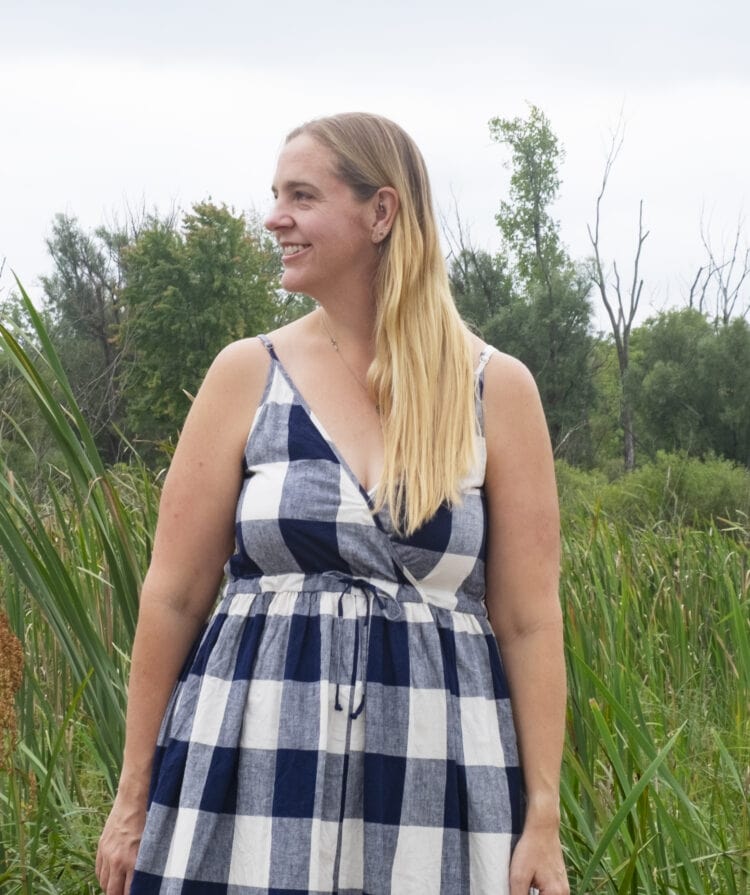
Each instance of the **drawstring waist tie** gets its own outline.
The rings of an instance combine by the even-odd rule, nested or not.
[[[343,660],[344,622],[344,600],[349,593],[355,597],[355,613],[356,617],[352,660],[351,687],[355,686],[358,678],[362,681],[362,694],[358,706],[349,714],[352,720],[357,719],[363,710],[365,703],[367,680],[367,668],[371,627],[370,623],[373,603],[377,602],[385,617],[393,622],[403,614],[398,600],[368,580],[344,574],[335,573],[330,576],[344,584],[345,588],[339,595],[337,611],[334,622],[334,634],[336,654],[336,673],[335,710],[344,711],[340,701],[340,683]],[[365,615],[361,616],[356,611],[356,597],[359,593],[364,597],[366,605]]]

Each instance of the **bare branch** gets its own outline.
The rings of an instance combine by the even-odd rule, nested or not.
[[[720,255],[715,251],[708,234],[703,213],[701,213],[700,226],[700,235],[709,263],[700,269],[706,271],[704,281],[702,295],[704,299],[699,310],[704,311],[705,297],[709,287],[713,287],[714,307],[714,323],[727,325],[735,314],[745,317],[750,310],[750,302],[741,307],[743,288],[750,279],[750,245],[742,246],[745,220],[741,214],[738,219],[732,242],[729,247],[722,250]],[[690,302],[692,307],[693,294],[691,289]],[[697,283],[701,270],[696,278]]]
[[[599,193],[596,200],[595,209],[595,223],[593,233],[591,227],[587,224],[587,229],[594,252],[594,264],[593,279],[599,291],[612,328],[613,335],[618,348],[618,357],[621,350],[619,316],[615,314],[614,306],[610,299],[607,288],[607,279],[601,257],[600,244],[601,212],[601,206],[612,169],[624,143],[624,130],[622,111],[615,128],[611,135],[611,141],[606,159]]]
[[[595,228],[587,227],[594,254],[594,264],[593,279],[598,288],[610,322],[617,353],[620,378],[621,406],[621,421],[623,428],[623,451],[626,470],[633,470],[635,463],[635,437],[633,427],[633,413],[625,391],[625,379],[629,364],[629,342],[631,330],[639,307],[644,283],[639,273],[643,246],[649,234],[643,227],[643,199],[639,205],[638,232],[637,247],[633,264],[633,274],[629,294],[625,293],[617,263],[613,260],[612,269],[614,281],[612,285],[605,274],[601,256],[600,242],[601,206],[614,163],[623,145],[624,133],[621,115],[613,135],[605,163],[601,186],[595,205]],[[614,292],[614,298],[608,288],[611,284]]]
[[[642,249],[645,241],[648,236],[650,231],[643,231],[643,200],[641,199],[639,206],[639,216],[638,245],[634,261],[633,278],[630,297],[630,305],[627,323],[628,332],[629,331],[635,318],[640,300],[643,284],[643,280],[639,280],[638,274]]]
[[[692,309],[694,306],[694,297],[703,273],[706,270],[705,266],[700,266],[698,270],[689,291],[688,302],[688,307]],[[703,287],[699,304],[698,310],[702,310],[703,300],[707,286],[707,280],[704,279]]]
[[[459,214],[457,198],[451,187],[451,205],[452,217],[455,223],[456,231],[453,230],[447,214],[440,207],[439,212],[439,218],[442,231],[447,241],[449,250],[447,260],[453,260],[459,262],[462,254],[468,251],[473,252],[473,248],[471,244],[470,231],[465,236],[464,225]]]
[[[447,216],[441,209],[439,213],[440,224],[449,247],[448,260],[457,264],[462,275],[467,282],[472,269],[478,279],[482,291],[488,303],[492,305],[493,297],[493,291],[492,286],[485,277],[483,267],[478,261],[478,252],[472,242],[470,228],[465,225],[460,216],[456,197],[451,188],[452,208],[453,217],[455,224],[455,231],[451,225]]]

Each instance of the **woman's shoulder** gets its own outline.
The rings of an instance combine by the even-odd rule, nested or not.
[[[241,383],[250,390],[255,382],[264,378],[267,372],[270,361],[269,354],[260,337],[255,336],[240,339],[227,344],[216,356],[210,366],[206,376],[205,384],[214,385],[219,388]]]
[[[483,370],[483,382],[482,397],[487,438],[511,436],[514,441],[532,431],[538,432],[541,424],[546,429],[544,414],[536,381],[527,366],[517,358],[504,352],[495,349],[490,352]]]
[[[490,386],[490,392],[499,392],[514,391],[519,387],[537,389],[532,375],[526,366],[518,359],[485,342],[475,334],[470,334],[470,339],[474,368],[481,366],[484,379]],[[483,365],[482,359],[486,359]]]
[[[271,358],[266,346],[259,336],[240,338],[228,344],[215,356],[208,369],[194,403],[210,404],[215,413],[224,418],[231,416],[239,422],[253,416],[262,399],[270,373]]]
[[[251,337],[239,339],[228,344],[216,355],[207,373],[204,386],[220,394],[229,395],[235,400],[257,406],[261,398],[268,377],[271,360],[271,351],[278,346],[293,345],[307,325],[307,315],[266,333]]]

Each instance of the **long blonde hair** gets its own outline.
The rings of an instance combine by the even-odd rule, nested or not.
[[[396,530],[409,535],[432,517],[443,502],[457,503],[461,496],[461,483],[475,463],[476,431],[474,379],[469,334],[454,305],[433,210],[429,180],[422,155],[413,140],[395,123],[383,117],[364,113],[350,113],[312,120],[288,134],[287,142],[304,133],[326,146],[335,156],[338,176],[365,202],[384,186],[395,188],[401,202],[390,233],[384,242],[374,285],[376,301],[375,356],[368,372],[368,383],[382,415],[385,452],[384,468],[375,499],[376,509],[388,504]]]

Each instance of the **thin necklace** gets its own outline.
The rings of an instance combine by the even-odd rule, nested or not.
[[[344,357],[337,342],[327,324],[326,319],[325,312],[322,306],[318,306],[321,312],[321,320],[326,334],[333,348],[344,365],[352,377],[363,390],[370,400],[372,400],[372,395],[370,390],[366,384],[352,368]],[[375,404],[375,410],[379,415],[380,409],[379,404]]]

